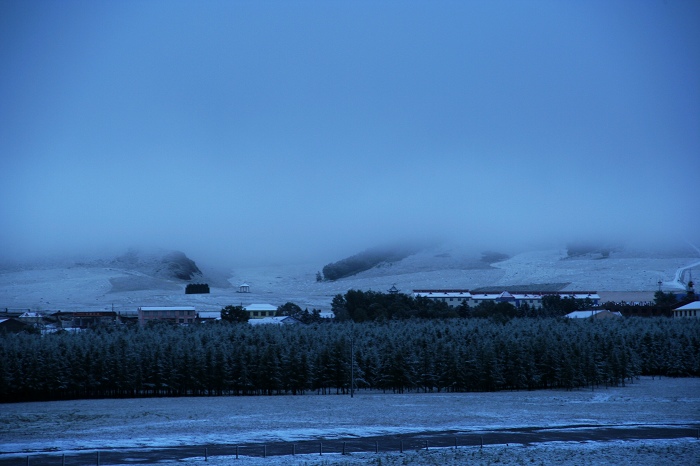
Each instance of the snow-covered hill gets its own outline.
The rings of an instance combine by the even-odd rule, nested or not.
[[[513,286],[550,287],[565,290],[597,290],[604,299],[618,292],[635,292],[637,296],[650,299],[661,280],[664,291],[681,290],[691,274],[700,278],[700,255],[690,248],[683,253],[650,254],[631,251],[617,251],[604,258],[594,255],[568,257],[565,248],[523,252],[496,263],[483,262],[481,255],[467,254],[457,248],[441,247],[421,251],[396,263],[385,263],[354,276],[332,282],[316,282],[316,273],[325,265],[316,263],[234,268],[225,272],[207,269],[202,263],[195,266],[202,270],[188,281],[178,279],[165,268],[160,257],[147,256],[138,258],[123,256],[115,260],[100,260],[55,264],[3,266],[0,270],[0,308],[42,310],[111,310],[134,313],[138,306],[181,305],[195,306],[198,311],[217,311],[227,305],[262,303],[280,305],[290,301],[309,308],[328,309],[333,296],[351,289],[386,291],[393,285],[403,292],[423,288],[457,288],[474,289],[482,287],[504,288]],[[212,293],[201,295],[185,295],[184,290],[188,282],[209,283]],[[238,293],[239,285],[245,283],[250,286],[250,293]]]

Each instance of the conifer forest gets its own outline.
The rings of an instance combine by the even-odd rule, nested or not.
[[[551,318],[514,318],[505,322],[481,318],[457,318],[434,320],[413,319],[400,321],[319,323],[308,325],[270,326],[222,322],[190,326],[155,325],[145,327],[111,326],[77,333],[33,334],[7,334],[0,337],[0,402],[119,397],[258,395],[347,394],[352,390],[379,390],[391,393],[443,391],[454,392],[478,391],[594,388],[623,385],[641,375],[683,377],[700,375],[700,321],[695,319],[641,318],[594,320]]]

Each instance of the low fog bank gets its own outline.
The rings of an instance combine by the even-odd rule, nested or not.
[[[551,233],[537,236],[517,235],[517,228],[512,227],[511,236],[480,233],[470,231],[441,233],[427,229],[371,235],[367,234],[330,235],[319,237],[302,236],[298,237],[288,236],[282,231],[242,241],[209,242],[196,235],[144,238],[139,242],[109,241],[105,238],[92,241],[68,242],[63,246],[26,243],[0,253],[0,268],[43,266],[68,267],[76,265],[107,265],[128,266],[130,261],[143,264],[174,252],[183,254],[200,268],[202,273],[212,276],[224,274],[241,267],[288,265],[305,265],[318,271],[325,265],[371,250],[408,252],[408,255],[421,251],[437,254],[449,254],[477,259],[493,254],[511,256],[524,252],[557,249],[570,256],[592,253],[605,257],[612,255],[618,257],[700,257],[700,239],[693,240],[680,233],[651,234],[650,230],[642,234],[615,234],[567,235]]]
[[[666,249],[638,242],[633,246],[622,246],[616,241],[596,242],[592,241],[551,243],[545,242],[520,243],[476,242],[443,237],[440,241],[411,243],[403,241],[350,242],[326,248],[323,255],[300,249],[285,254],[281,249],[274,251],[249,250],[250,257],[262,257],[246,264],[236,250],[226,251],[226,255],[217,247],[205,249],[193,244],[179,243],[176,248],[136,249],[132,247],[92,249],[101,253],[100,257],[83,252],[79,254],[39,257],[33,263],[24,258],[15,267],[4,261],[0,267],[0,303],[1,307],[43,310],[112,309],[122,312],[133,312],[138,306],[161,305],[191,305],[202,311],[217,311],[229,304],[269,303],[277,305],[292,301],[302,307],[327,309],[334,295],[353,289],[386,291],[394,286],[403,292],[429,288],[465,288],[531,286],[556,283],[569,283],[567,290],[644,291],[650,297],[662,281],[664,291],[684,289],[684,273],[692,268],[694,277],[700,264],[700,253],[687,242],[679,241]],[[186,283],[208,283],[211,287],[211,294],[196,295],[184,294]],[[317,273],[326,274],[328,264],[335,264],[335,276],[319,282]],[[172,273],[184,270],[195,272],[186,280]],[[240,294],[238,286],[244,283],[250,284],[250,293]],[[398,245],[420,246],[420,249],[405,249]]]

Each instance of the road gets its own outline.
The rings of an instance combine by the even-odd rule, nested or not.
[[[59,452],[33,453],[28,456],[23,454],[11,457],[4,455],[0,459],[0,466],[72,466],[145,464],[180,460],[184,458],[211,456],[241,456],[264,457],[287,455],[370,452],[394,452],[443,447],[478,448],[482,445],[509,444],[530,444],[559,441],[575,442],[654,439],[700,438],[700,424],[659,426],[649,425],[576,425],[552,428],[533,427],[502,429],[483,431],[446,431],[340,439],[317,439],[294,442],[245,443],[238,445],[224,445],[220,444],[139,449],[117,449],[89,450],[67,454]]]

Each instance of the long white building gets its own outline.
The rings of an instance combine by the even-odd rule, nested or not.
[[[589,299],[592,305],[598,305],[600,301],[600,297],[597,292],[593,291],[557,292],[540,292],[536,291],[524,292],[511,292],[505,291],[498,293],[485,293],[471,292],[465,289],[425,289],[423,290],[413,290],[414,297],[423,297],[439,301],[445,302],[451,307],[455,307],[460,305],[465,301],[470,307],[474,307],[485,301],[503,302],[507,302],[517,307],[526,304],[532,308],[542,308],[542,297],[549,295],[557,295],[563,298],[582,300]]]

